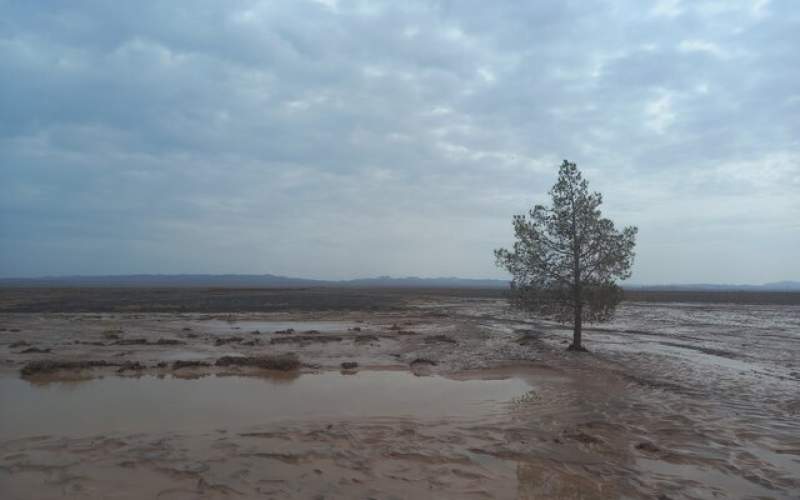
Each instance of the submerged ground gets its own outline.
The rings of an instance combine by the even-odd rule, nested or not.
[[[530,319],[509,309],[500,291],[464,290],[0,289],[0,497],[5,498],[196,498],[200,497],[339,498],[797,498],[800,494],[800,296],[791,294],[722,294],[638,293],[629,296],[613,322],[588,328],[585,337],[590,354],[566,353],[569,331],[553,323]]]

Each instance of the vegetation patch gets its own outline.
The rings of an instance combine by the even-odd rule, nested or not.
[[[121,338],[122,330],[118,329],[114,330],[107,330],[103,332],[102,331],[102,336],[107,339],[112,340],[116,340]]]
[[[114,363],[102,360],[74,361],[39,360],[27,363],[20,371],[22,376],[28,376],[51,373],[63,370],[76,370],[115,366],[121,366],[121,363]]]
[[[215,364],[218,367],[230,367],[234,366],[241,367],[254,367],[264,369],[284,371],[289,371],[298,369],[301,365],[300,360],[294,355],[290,354],[280,355],[251,357],[239,356],[225,356],[218,359]]]
[[[379,339],[376,335],[372,335],[368,334],[366,335],[359,335],[355,337],[354,342],[358,344],[368,343],[375,342],[379,341]]]
[[[300,336],[282,337],[277,337],[270,340],[270,344],[303,344],[320,343],[339,342],[343,340],[342,336],[322,335],[298,335]]]
[[[183,361],[185,360],[179,360],[174,362],[172,366],[173,370],[176,370],[184,368],[210,367],[211,365],[209,362],[193,360]]]
[[[513,331],[516,333],[521,333],[522,335],[515,340],[516,343],[523,346],[526,346],[539,341],[539,338],[542,332],[535,330],[521,329],[517,329]]]
[[[412,366],[418,365],[422,365],[437,366],[438,364],[436,361],[425,358],[416,358],[409,364]]]
[[[126,371],[138,371],[142,370],[146,368],[144,365],[139,362],[125,362],[117,369],[117,373],[122,373]]]
[[[113,343],[113,345],[146,345],[148,342],[146,338],[130,338],[128,339],[120,339]]]
[[[222,338],[217,338],[215,341],[215,346],[219,346],[228,344],[233,343],[240,343],[244,340],[243,338],[238,336]]]
[[[185,342],[175,339],[169,339],[159,338],[155,343],[155,345],[185,345]]]
[[[656,453],[660,451],[660,448],[651,442],[645,441],[636,444],[635,449],[651,453]]]
[[[48,348],[43,349],[34,347],[30,347],[19,352],[24,354],[41,353],[50,353],[52,349]]]
[[[438,335],[433,335],[425,337],[424,342],[429,344],[436,343],[442,343],[457,344],[457,341],[451,337],[446,335],[440,334]]]

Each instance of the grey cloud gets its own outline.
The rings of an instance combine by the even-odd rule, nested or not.
[[[795,135],[800,126],[800,71],[794,62],[800,24],[791,2],[670,2],[653,8],[632,0],[585,2],[432,2],[373,3],[241,2],[131,3],[82,2],[41,7],[33,2],[5,2],[6,21],[0,24],[0,71],[13,77],[0,80],[0,275],[130,272],[268,272],[325,277],[395,274],[497,276],[490,249],[509,243],[510,215],[544,199],[559,160],[566,156],[584,168],[593,186],[605,193],[606,210],[622,224],[638,223],[642,235],[634,282],[751,281],[797,278],[800,268],[788,248],[799,246],[800,145]],[[720,241],[733,244],[713,267],[707,261]]]

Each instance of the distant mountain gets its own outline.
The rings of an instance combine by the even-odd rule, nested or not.
[[[468,279],[452,277],[422,278],[415,277],[395,278],[387,276],[349,280],[318,280],[280,276],[268,274],[262,275],[241,275],[237,274],[219,275],[188,274],[184,275],[157,275],[144,274],[138,275],[84,276],[71,276],[24,278],[0,278],[0,287],[20,286],[43,287],[188,287],[296,288],[301,287],[328,286],[403,288],[506,288],[509,281],[488,279]]]
[[[638,290],[671,291],[778,291],[789,292],[796,291],[800,292],[800,282],[794,281],[781,281],[755,285],[733,284],[682,284],[660,285],[626,285],[625,289]]]
[[[268,287],[273,288],[319,286],[329,283],[321,280],[311,280],[272,275],[240,275],[234,274],[224,275],[184,274],[178,275],[142,274],[137,275],[77,276],[42,277],[36,278],[6,278],[0,279],[0,286],[32,286],[103,287],[229,287]]]
[[[764,289],[787,291],[800,291],[800,282],[794,281],[779,281],[765,284],[763,285]]]
[[[509,286],[509,280],[491,279],[472,279],[453,277],[436,277],[432,278],[406,277],[397,278],[385,276],[347,280],[319,280],[290,277],[267,274],[261,275],[229,274],[220,275],[206,274],[181,274],[175,275],[142,274],[138,275],[72,276],[25,278],[0,278],[0,287],[43,287],[192,287],[293,288],[327,286],[377,288],[505,288]],[[780,281],[758,285],[688,284],[654,285],[624,285],[625,289],[636,290],[673,291],[789,291],[800,292],[800,281]]]
[[[485,279],[471,279],[452,277],[423,278],[415,277],[394,278],[386,276],[376,278],[358,279],[337,282],[335,283],[350,286],[379,287],[404,287],[423,288],[427,287],[440,288],[505,288],[509,286],[509,280]]]

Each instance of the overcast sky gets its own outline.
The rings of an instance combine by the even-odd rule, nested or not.
[[[0,276],[147,273],[271,273],[328,279],[388,275],[500,277],[491,249],[512,244],[511,216],[546,200],[562,158],[577,162],[593,188],[604,193],[604,212],[620,226],[637,224],[639,235],[632,283],[753,283],[800,278],[800,6],[793,0],[504,2],[472,1],[432,2],[258,1],[0,1]]]

